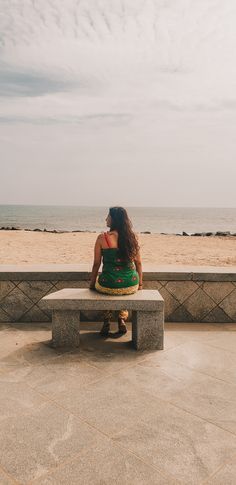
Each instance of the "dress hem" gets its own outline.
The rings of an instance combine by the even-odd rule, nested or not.
[[[103,287],[96,279],[95,288],[98,292],[114,295],[125,295],[134,293],[138,290],[139,284],[131,286],[124,288],[115,288]]]

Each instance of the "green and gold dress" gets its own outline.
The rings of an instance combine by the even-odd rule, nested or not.
[[[113,295],[122,295],[135,293],[138,289],[139,285],[139,276],[136,270],[135,262],[131,261],[126,261],[119,256],[119,249],[117,248],[107,247],[109,248],[102,248],[102,261],[103,265],[101,274],[97,278],[95,285],[95,289],[100,292]],[[108,246],[110,246],[108,237],[106,233],[104,233]]]

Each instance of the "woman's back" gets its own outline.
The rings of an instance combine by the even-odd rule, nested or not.
[[[118,232],[116,231],[110,231],[108,232],[103,232],[101,241],[102,249],[113,248],[117,248],[118,250]]]
[[[132,287],[136,286],[139,282],[139,277],[135,265],[134,261],[126,260],[120,257],[119,253],[118,242],[118,233],[114,231],[111,233],[104,233],[101,242],[102,250],[103,265],[102,272],[98,278],[98,283],[104,287],[111,288],[118,288],[123,289],[128,287]]]

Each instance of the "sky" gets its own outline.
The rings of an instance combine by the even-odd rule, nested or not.
[[[236,177],[236,62],[236,4],[234,0],[0,0],[0,204],[36,204],[154,206],[209,207],[236,207],[235,183]]]

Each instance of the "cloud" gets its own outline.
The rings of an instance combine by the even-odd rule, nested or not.
[[[9,69],[6,65],[2,64],[0,67],[1,74],[0,79],[0,96],[9,97],[27,97],[40,96],[51,93],[55,93],[63,91],[67,91],[71,88],[72,82],[67,82],[60,80],[53,79],[48,76],[35,72],[25,71],[17,69]]]
[[[46,159],[48,165],[60,162],[66,173],[69,158],[76,164],[84,160],[89,168],[99,157],[99,168],[106,171],[107,182],[113,183],[108,167],[112,164],[117,168],[119,164],[132,166],[129,174],[131,178],[136,161],[136,169],[141,179],[150,174],[153,190],[165,163],[174,180],[180,180],[183,188],[187,166],[203,165],[209,178],[213,162],[228,163],[236,157],[232,127],[235,123],[236,103],[235,83],[236,79],[235,51],[236,45],[236,5],[234,0],[223,2],[216,0],[79,0],[9,0],[0,2],[0,97],[1,151],[8,162],[16,164],[28,160],[29,165]],[[189,195],[193,193],[194,180],[189,180]],[[219,178],[219,184],[227,176],[227,172]],[[97,173],[95,183],[103,180]],[[151,197],[151,191],[145,197]]]
[[[35,125],[48,124],[74,124],[78,125],[82,124],[88,127],[93,125],[102,130],[104,124],[107,126],[113,126],[127,124],[131,120],[131,116],[127,113],[112,114],[108,113],[100,113],[100,114],[84,116],[68,116],[68,118],[54,117],[39,117],[31,116],[33,117],[17,116],[0,116],[0,123],[7,124],[13,124],[15,123]]]
[[[105,91],[104,102],[109,103],[109,94],[115,91],[120,98],[127,97],[140,93],[148,99],[158,96],[174,104],[190,105],[198,101],[207,105],[209,98],[219,101],[226,88],[233,98],[235,74],[234,49],[236,42],[235,26],[236,10],[234,0],[230,0],[226,3],[210,0],[195,2],[155,0],[70,0],[59,1],[9,0],[7,4],[3,2],[0,7],[1,55],[1,94],[7,96],[35,96],[75,89],[84,94],[98,96]]]

